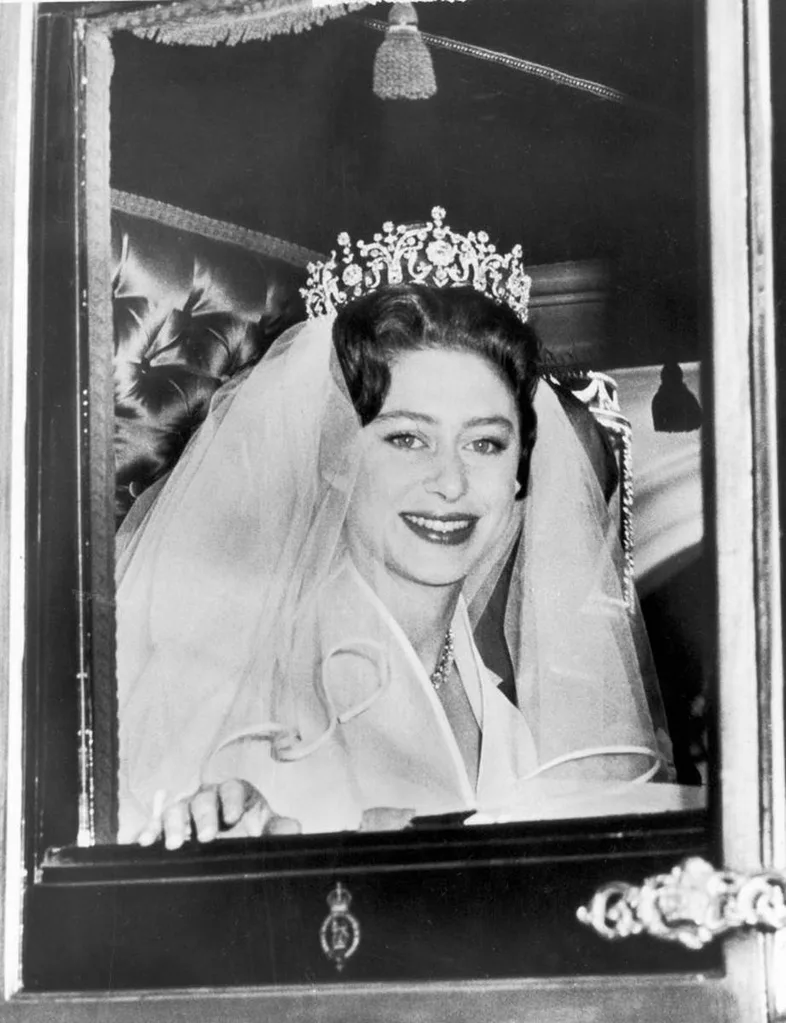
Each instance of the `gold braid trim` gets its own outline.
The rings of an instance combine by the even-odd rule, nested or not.
[[[299,268],[305,268],[309,262],[325,259],[320,253],[266,234],[248,229],[235,224],[215,219],[157,200],[113,189],[111,193],[112,207],[116,211],[140,218],[154,221],[169,227],[213,240],[239,246],[246,250],[277,259]]]
[[[90,841],[114,842],[116,832],[117,716],[116,712],[114,585],[114,429],[113,358],[114,354],[111,267],[110,188],[110,84],[114,61],[107,33],[88,25],[84,37],[83,120],[82,172],[80,176],[85,222],[87,256],[83,291],[80,297],[84,322],[86,310],[88,369],[82,376],[80,406],[89,441],[89,499],[90,547],[87,556],[89,568],[85,613],[91,631],[89,664],[90,684],[86,694],[91,706],[82,708],[87,734],[82,736],[88,756],[88,788],[90,817]]]

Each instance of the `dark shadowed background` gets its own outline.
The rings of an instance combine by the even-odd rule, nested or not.
[[[539,62],[624,92],[633,102],[623,106],[463,54],[433,50],[438,95],[427,101],[381,101],[372,92],[372,66],[383,35],[363,24],[363,17],[387,18],[388,4],[378,4],[299,35],[213,48],[159,45],[119,31],[112,39],[117,64],[112,86],[113,186],[264,232],[321,251],[330,251],[339,229],[367,239],[388,217],[396,222],[423,219],[434,204],[444,205],[456,229],[484,228],[505,247],[521,240],[529,264],[604,258],[613,272],[608,321],[613,343],[612,366],[659,362],[673,353],[683,361],[699,357],[698,266],[700,262],[703,158],[696,124],[701,76],[698,7],[682,0],[469,0],[463,3],[417,4],[421,30]]]

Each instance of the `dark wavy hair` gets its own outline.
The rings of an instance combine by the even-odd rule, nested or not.
[[[333,327],[334,348],[351,400],[364,427],[380,413],[390,387],[391,366],[398,355],[409,351],[439,349],[469,352],[487,360],[511,390],[517,404],[521,441],[521,456],[517,476],[522,496],[526,491],[530,456],[536,434],[536,417],[532,402],[540,364],[540,345],[532,328],[522,323],[508,307],[492,300],[471,287],[436,288],[415,284],[384,286],[343,306],[339,311]]]

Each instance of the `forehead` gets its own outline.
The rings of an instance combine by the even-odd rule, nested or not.
[[[466,413],[479,414],[479,409],[486,415],[497,414],[510,416],[516,409],[515,398],[509,386],[495,366],[483,357],[472,352],[441,349],[427,349],[402,353],[392,362],[390,388],[381,411],[385,412],[400,408],[416,411],[440,409],[462,415]]]

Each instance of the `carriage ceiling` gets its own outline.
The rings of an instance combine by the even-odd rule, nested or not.
[[[388,5],[378,5],[299,34],[232,46],[204,47],[167,46],[119,32],[112,38],[116,62],[112,96],[112,185],[317,249],[329,252],[340,229],[365,238],[385,220],[421,220],[435,203],[444,205],[455,228],[484,227],[505,246],[521,239],[530,263],[603,258],[613,267],[616,288],[647,294],[649,311],[671,337],[696,338],[696,269],[701,238],[699,181],[703,160],[696,127],[699,40],[695,28],[697,6],[686,0],[471,0],[418,5],[420,29],[544,64],[619,89],[636,102],[622,105],[458,53],[433,50],[438,95],[426,101],[381,101],[372,92],[372,65],[383,36],[363,23],[364,14],[384,19]]]

